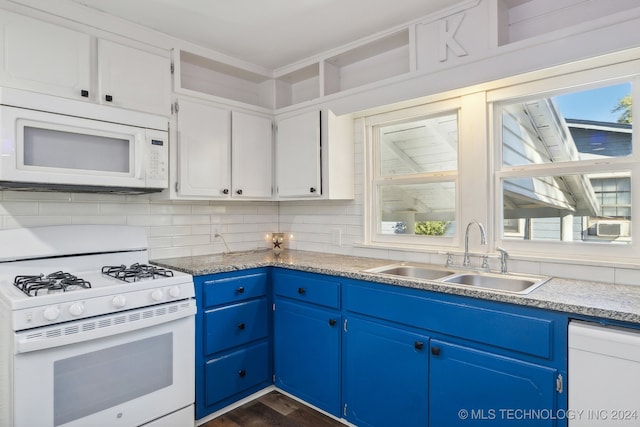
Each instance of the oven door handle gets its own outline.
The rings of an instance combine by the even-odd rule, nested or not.
[[[194,298],[170,303],[121,312],[52,326],[17,332],[15,336],[14,354],[24,353],[88,341],[138,330],[173,321],[195,315],[197,310]]]

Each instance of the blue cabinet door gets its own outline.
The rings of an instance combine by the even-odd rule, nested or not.
[[[429,340],[426,336],[356,318],[350,317],[347,321],[347,329],[344,335],[344,396],[347,420],[361,427],[367,426],[386,427],[390,426],[417,427],[426,427],[428,422],[428,390]]]
[[[485,426],[489,424],[504,426],[555,426],[557,421],[556,386],[557,371],[551,368],[537,365],[490,353],[431,339],[429,381],[430,387],[429,426]]]
[[[338,312],[318,308],[314,306],[277,299],[275,303],[274,322],[274,360],[275,384],[282,389],[338,417],[340,410],[340,354],[341,318]]]

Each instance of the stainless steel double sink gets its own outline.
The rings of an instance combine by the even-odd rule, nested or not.
[[[418,266],[407,264],[391,264],[385,266],[368,269],[362,272],[412,279],[421,279],[434,281],[443,284],[453,284],[523,295],[527,294],[548,281],[551,277],[510,273],[506,274],[474,271],[457,271],[453,269],[442,268],[437,266]]]

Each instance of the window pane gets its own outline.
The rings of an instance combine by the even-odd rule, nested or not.
[[[551,98],[541,98],[510,103],[502,107],[502,141],[503,165],[512,166],[627,156],[631,154],[632,121],[631,110],[631,83],[577,92]]]
[[[453,236],[453,222],[455,218],[455,205],[456,195],[455,182],[440,182],[438,183],[408,184],[402,185],[380,185],[378,189],[379,193],[378,231],[382,234],[398,234],[444,236]]]
[[[390,125],[379,128],[379,151],[380,155],[379,176],[385,176],[404,175],[457,169],[458,126],[456,113],[415,120],[399,124]]]
[[[572,175],[512,178],[503,181],[504,228],[503,233],[505,238],[523,240],[585,241],[616,242],[631,243],[630,231],[631,227],[631,172],[591,175]],[[513,228],[517,224],[519,229]]]

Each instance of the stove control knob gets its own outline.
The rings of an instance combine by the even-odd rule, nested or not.
[[[175,286],[171,288],[170,288],[169,292],[170,296],[174,298],[178,298],[180,295],[180,288],[176,286]]]
[[[152,290],[151,296],[152,300],[157,301],[161,301],[163,298],[163,293],[161,289],[157,289],[153,291]]]
[[[58,307],[54,306],[49,306],[44,310],[43,315],[46,320],[52,321],[57,319],[60,314],[60,311]]]
[[[69,313],[73,316],[79,316],[83,314],[85,309],[85,308],[84,304],[80,302],[77,302],[72,304],[69,308]]]
[[[124,296],[122,295],[117,295],[113,297],[112,301],[112,305],[116,308],[121,308],[125,306],[126,304],[126,300]]]

